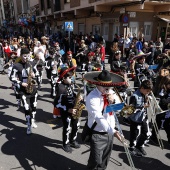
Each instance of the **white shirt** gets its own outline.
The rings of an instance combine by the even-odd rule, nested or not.
[[[130,40],[129,38],[125,39],[124,40],[124,48],[129,48],[130,46],[131,41]]]
[[[38,46],[40,47],[35,46],[34,49],[34,54],[36,54],[40,55],[40,60],[41,58],[44,62],[45,60],[45,55],[44,57],[45,51],[43,47],[44,46]]]
[[[102,115],[102,112],[104,104],[102,93],[96,88],[91,92],[90,92],[86,99],[86,106],[88,113],[88,127],[89,125],[90,129],[95,121],[97,122],[97,124],[94,129],[95,131],[102,132],[109,132],[107,133],[112,134],[116,131],[115,128],[115,120],[114,115],[109,115],[109,113],[106,114],[106,113]]]

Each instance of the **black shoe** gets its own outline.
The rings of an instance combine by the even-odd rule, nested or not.
[[[145,150],[144,151],[143,147],[138,147],[137,149],[141,152],[143,156],[146,156],[147,154]]]
[[[142,153],[136,148],[129,148],[129,150],[131,154],[132,155],[138,157],[142,157]]]
[[[76,149],[80,148],[80,143],[79,145],[77,141],[73,141],[75,142],[71,142],[70,145],[72,147]]]
[[[62,147],[64,151],[68,153],[72,153],[72,149],[69,144],[65,144],[67,145],[63,145],[63,147]]]

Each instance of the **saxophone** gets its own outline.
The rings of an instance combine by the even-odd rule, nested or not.
[[[75,86],[79,87],[78,88],[78,92],[75,100],[75,104],[73,108],[73,109],[77,109],[76,114],[75,114],[71,116],[75,119],[78,119],[81,115],[82,114],[82,110],[85,109],[85,105],[79,101],[79,100],[81,93],[80,94],[81,91],[79,86],[75,84]]]
[[[34,79],[33,80],[32,75],[33,71],[32,66],[29,61],[26,62],[29,64],[30,68],[29,70],[27,82],[28,86],[26,88],[26,92],[30,94],[33,92],[33,87],[36,83]]]

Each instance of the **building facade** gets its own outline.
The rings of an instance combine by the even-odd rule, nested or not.
[[[40,15],[38,17],[40,22],[44,24],[44,30],[41,30],[46,34],[53,33],[57,31],[63,31],[64,23],[71,20],[74,24],[74,33],[78,34],[82,33],[83,34],[97,33],[104,36],[107,41],[112,41],[115,34],[126,34],[130,33],[138,36],[144,33],[146,40],[156,40],[159,35],[164,39],[170,36],[170,1],[168,0],[119,0],[56,0],[39,0],[39,11]]]

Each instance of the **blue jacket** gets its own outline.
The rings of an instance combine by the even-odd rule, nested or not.
[[[130,105],[133,105],[134,106],[136,110],[135,111],[130,117],[131,121],[138,123],[142,123],[142,122],[146,115],[146,109],[144,108],[145,100],[143,95],[141,94],[139,89],[136,91],[135,91],[130,100]]]

